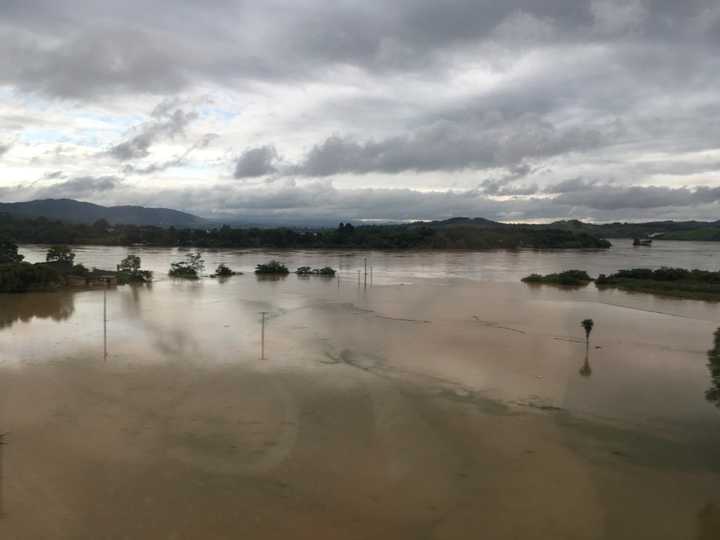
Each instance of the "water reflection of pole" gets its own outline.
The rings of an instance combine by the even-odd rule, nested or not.
[[[366,289],[367,285],[368,270],[367,263],[367,259],[365,256],[364,261],[364,286]]]
[[[4,434],[0,434],[0,519],[4,517],[4,503],[3,498],[4,478],[3,461],[4,459],[3,448],[6,443],[5,436],[6,438],[7,433],[2,433]]]
[[[266,316],[267,312],[261,312],[261,355],[260,359],[263,360],[265,359],[265,344],[264,346],[265,338],[265,324]]]

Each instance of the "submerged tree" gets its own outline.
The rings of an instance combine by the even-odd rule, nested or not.
[[[222,263],[216,268],[215,275],[215,276],[220,277],[228,277],[238,274],[229,267],[223,263]]]
[[[199,274],[205,267],[204,261],[200,253],[196,252],[197,253],[188,253],[185,258],[187,260],[171,264],[169,275],[173,277],[178,277],[192,279],[197,279]]]
[[[73,264],[75,258],[75,254],[72,249],[67,246],[52,246],[48,251],[46,255],[46,261],[67,264]]]
[[[145,271],[141,269],[141,257],[134,255],[129,255],[117,265],[118,277],[118,282],[123,283],[138,282],[143,283],[151,281],[152,277],[152,271]]]
[[[589,343],[590,335],[593,329],[594,325],[594,321],[591,319],[586,319],[581,322],[581,326],[584,328],[586,336],[586,348],[589,348]]]

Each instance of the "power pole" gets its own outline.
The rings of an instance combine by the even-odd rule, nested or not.
[[[266,316],[267,312],[261,312],[261,355],[260,359],[263,360],[265,359],[265,324]]]
[[[3,461],[4,457],[3,448],[6,443],[6,439],[7,433],[2,433],[0,436],[0,520],[5,516],[4,509],[3,491],[4,485],[4,478]]]
[[[104,349],[104,361],[107,361],[108,357],[107,340],[107,290],[109,283],[106,278],[105,283],[106,286],[104,290],[103,301],[103,327]]]

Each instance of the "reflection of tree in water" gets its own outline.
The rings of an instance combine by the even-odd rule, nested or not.
[[[589,359],[589,351],[586,351],[584,362],[584,363],[579,372],[580,375],[586,377],[590,377],[592,374],[592,370]]]
[[[706,399],[720,408],[720,328],[714,333],[714,347],[708,353],[708,367],[710,371],[712,384],[711,388],[706,393]]]
[[[9,327],[18,321],[27,322],[34,318],[50,318],[56,321],[68,319],[74,313],[74,298],[72,293],[62,292],[64,293],[48,293],[3,295],[2,302],[3,308],[0,312],[0,329]]]

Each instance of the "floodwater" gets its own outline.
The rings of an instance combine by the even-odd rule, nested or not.
[[[718,269],[720,249],[713,244],[665,242],[640,250],[622,241],[608,252],[281,252],[215,250],[203,252],[210,269],[220,261],[245,272],[274,257],[289,264],[340,267],[340,279],[309,278],[259,279],[250,273],[225,280],[175,281],[161,274],[185,252],[167,249],[134,249],[159,279],[149,286],[86,291],[0,296],[0,433],[6,433],[0,452],[0,538],[37,539],[167,538],[616,539],[718,539],[720,530],[720,410],[704,396],[712,385],[707,354],[720,321],[720,304],[611,291],[526,286],[517,280],[528,273],[581,268],[595,274],[632,266],[679,266]],[[109,269],[126,255],[126,248],[78,248],[78,262]],[[587,351],[580,320],[596,321]],[[28,260],[40,260],[42,248],[23,246]],[[261,360],[261,312],[266,312],[264,355]],[[372,277],[357,276],[367,258]]]

